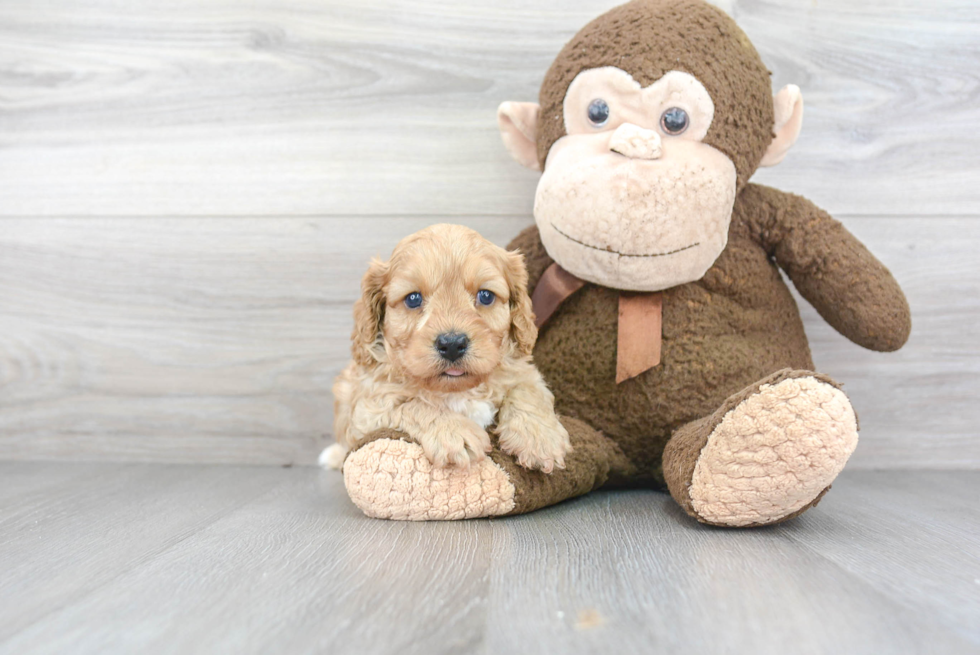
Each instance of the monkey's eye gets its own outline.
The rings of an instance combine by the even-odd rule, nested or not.
[[[492,305],[495,299],[495,294],[491,291],[485,289],[481,289],[477,294],[477,302],[482,305],[487,306]]]
[[[587,115],[588,119],[592,125],[599,127],[603,125],[608,121],[610,113],[610,109],[607,103],[602,98],[597,98],[590,103],[587,110]]]
[[[405,297],[404,302],[406,306],[411,309],[417,309],[422,305],[423,299],[422,295],[418,292],[412,292]]]
[[[690,122],[687,112],[681,108],[673,107],[665,111],[661,117],[661,126],[666,133],[672,135],[678,135],[684,132],[687,128]]]

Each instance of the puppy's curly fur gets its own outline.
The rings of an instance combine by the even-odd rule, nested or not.
[[[571,449],[567,432],[554,413],[554,398],[529,357],[538,334],[526,288],[528,277],[522,255],[497,247],[472,230],[458,225],[434,225],[400,241],[388,262],[373,260],[362,282],[362,296],[354,306],[355,325],[352,335],[352,361],[334,384],[336,445],[325,450],[320,463],[340,468],[348,451],[368,434],[382,428],[398,429],[415,439],[435,466],[465,466],[483,459],[491,447],[489,427],[498,435],[501,449],[515,456],[520,465],[550,473],[555,467],[563,468],[565,455]],[[438,340],[441,335],[464,335],[468,342],[461,357],[451,360],[439,352]],[[421,294],[421,306],[411,306],[419,299],[412,294]]]

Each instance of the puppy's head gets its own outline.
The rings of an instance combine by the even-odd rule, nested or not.
[[[386,359],[398,372],[422,388],[441,391],[462,391],[482,383],[504,357],[530,355],[537,335],[526,285],[528,278],[522,255],[497,247],[469,228],[453,225],[434,225],[402,240],[395,249],[389,262],[373,261],[362,283],[362,298],[356,303],[353,354],[356,361],[369,366]]]

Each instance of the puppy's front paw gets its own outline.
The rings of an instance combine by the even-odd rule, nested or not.
[[[429,426],[427,430],[417,438],[427,458],[437,467],[456,466],[468,468],[470,464],[482,461],[491,449],[490,437],[484,429],[468,418],[460,416],[447,416]]]
[[[568,432],[554,414],[547,416],[538,416],[531,414],[513,415],[498,427],[501,450],[515,457],[520,465],[529,469],[537,469],[550,474],[556,467],[562,470],[565,466],[564,457],[571,449]]]

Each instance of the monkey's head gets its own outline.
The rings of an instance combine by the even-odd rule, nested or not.
[[[747,37],[724,12],[699,0],[632,0],[589,23],[561,51],[543,80],[539,104],[504,102],[497,113],[505,145],[517,161],[542,173],[533,209],[544,247],[558,264],[580,278],[609,287],[639,291],[656,291],[700,279],[726,247],[734,199],[758,167],[779,163],[799,134],[804,108],[798,87],[788,85],[773,97],[769,73]]]

